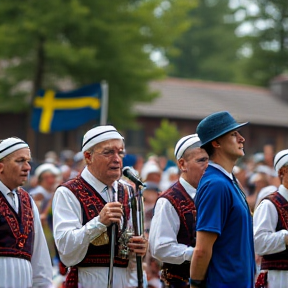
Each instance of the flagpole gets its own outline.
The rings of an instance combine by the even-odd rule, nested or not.
[[[106,80],[105,80],[101,81],[101,83],[102,97],[100,121],[100,125],[105,125],[107,124],[108,112],[108,84]]]

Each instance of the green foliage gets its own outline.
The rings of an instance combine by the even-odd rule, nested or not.
[[[272,78],[286,72],[288,68],[288,47],[287,42],[288,28],[287,24],[288,18],[288,1],[286,0],[268,1],[258,0],[253,2],[257,7],[257,12],[252,15],[246,11],[246,15],[244,21],[250,25],[252,31],[243,38],[245,42],[244,45],[248,48],[250,53],[242,63],[241,69],[245,78],[246,83],[255,85],[266,86]]]
[[[172,76],[205,80],[232,82],[237,82],[237,67],[239,59],[237,57],[237,51],[241,46],[242,40],[235,35],[235,30],[238,24],[235,20],[234,15],[235,11],[229,8],[228,1],[220,1],[204,0],[199,2],[199,7],[190,11],[190,16],[193,21],[192,26],[174,42],[174,48],[168,56],[171,65],[168,73]]]
[[[47,1],[27,0],[0,0],[0,59],[2,59],[0,67],[0,101],[6,105],[0,104],[0,111],[28,110],[31,102],[32,97],[39,88],[45,89],[50,88],[59,89],[63,88],[63,83],[73,83],[74,88],[90,83],[106,80],[109,86],[109,104],[108,123],[115,123],[120,130],[133,125],[133,115],[130,109],[135,102],[149,102],[158,95],[148,90],[148,83],[152,80],[165,76],[165,71],[157,66],[150,58],[151,51],[158,49],[166,50],[175,39],[190,26],[191,20],[186,17],[193,6],[188,0],[152,0],[134,1],[120,0],[115,2],[79,0],[66,1],[52,0]]]
[[[180,134],[178,130],[176,125],[168,121],[167,119],[163,119],[161,122],[160,127],[155,130],[155,135],[153,138],[149,138],[149,143],[151,147],[151,152],[154,153],[159,156],[166,156],[171,159],[173,158],[174,160],[173,154],[174,148],[177,142],[180,138]]]

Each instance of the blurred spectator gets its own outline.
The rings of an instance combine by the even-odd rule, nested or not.
[[[72,178],[77,176],[78,175],[82,172],[86,165],[85,158],[84,160],[84,155],[82,151],[80,151],[74,155],[74,160],[73,171],[71,173]]]
[[[54,151],[49,151],[45,153],[44,160],[45,163],[51,163],[55,165],[56,166],[60,165],[59,164],[59,158],[56,152]]]
[[[42,223],[48,221],[49,227],[52,228],[52,216],[49,220],[47,217],[51,208],[51,203],[56,187],[60,182],[59,175],[60,177],[61,171],[54,164],[50,163],[44,163],[37,167],[34,174],[37,180],[37,186],[29,191],[30,194],[33,198],[39,210],[40,216]]]
[[[141,174],[141,178],[144,183],[145,187],[143,191],[144,204],[144,218],[145,226],[144,224],[145,229],[149,234],[150,225],[153,214],[155,204],[160,192],[159,186],[161,179],[162,172],[158,164],[153,161],[150,160],[145,163],[142,169]]]
[[[262,152],[258,152],[254,154],[253,157],[253,161],[255,166],[260,165],[264,165],[265,163],[264,153]]]
[[[129,166],[129,167],[133,169],[135,175],[138,176],[139,176],[143,166],[144,162],[144,160],[142,156],[140,155],[130,154],[126,154],[124,158],[123,159],[123,167]]]
[[[143,183],[144,182],[151,182],[155,183],[159,188],[159,184],[161,180],[162,171],[157,162],[156,162],[152,160],[148,160],[148,161],[144,163],[143,167],[140,174]]]
[[[269,182],[270,177],[269,175],[263,172],[255,172],[251,177],[249,181],[250,185],[253,186],[253,192],[249,194],[246,198],[247,201],[249,205],[251,211],[253,212],[258,194],[262,188],[266,187],[266,186],[270,185],[270,180]]]
[[[137,154],[136,157],[137,158],[136,162],[133,167],[138,173],[139,176],[140,174],[140,173],[143,167],[144,163],[144,158],[140,155]]]
[[[246,196],[249,194],[248,179],[247,171],[245,166],[239,165],[233,167],[233,173],[238,181],[242,189]]]
[[[247,201],[249,205],[252,212],[254,211],[256,201],[258,197],[259,192],[264,188],[271,185],[276,186],[280,184],[278,179],[277,174],[274,169],[265,164],[265,160],[264,153],[257,153],[253,155],[254,163],[254,168],[248,180],[248,191]]]
[[[177,182],[180,176],[180,171],[177,166],[170,166],[170,167],[163,171],[159,187],[161,191],[165,191],[166,190],[175,183]]]
[[[61,164],[65,164],[71,167],[73,166],[74,162],[74,157],[75,153],[71,150],[67,149],[66,150],[62,150],[60,153],[60,160]]]
[[[60,169],[63,174],[63,181],[66,181],[75,177],[75,176],[79,173],[75,171],[73,167],[74,165],[74,159],[75,153],[71,150],[67,149],[60,152],[60,160],[61,164],[60,165]]]
[[[148,182],[147,181],[146,186],[143,192],[144,202],[144,221],[145,233],[146,233],[145,237],[148,239],[151,221],[154,213],[154,207],[157,200],[158,199],[160,190],[156,184],[152,182]]]
[[[57,187],[62,181],[62,174],[60,169],[51,163],[45,163],[38,166],[35,170],[34,176],[37,181],[37,186],[29,191],[30,194],[33,198],[38,208],[40,216],[41,221],[44,228],[46,238],[49,245],[50,255],[53,259],[53,265],[58,271],[59,255],[54,243],[52,235],[53,231],[52,206],[52,202],[55,191]],[[45,226],[49,228],[45,230]]]
[[[265,144],[263,147],[264,161],[265,165],[266,165],[274,170],[273,162],[275,154],[274,147],[274,145],[270,144]]]
[[[63,182],[65,182],[71,179],[72,179],[71,176],[72,168],[69,166],[65,164],[63,166],[62,164],[59,168],[61,171],[63,179]]]
[[[159,186],[161,179],[162,171],[158,164],[157,159],[153,157],[148,159],[148,161],[144,163],[141,173],[141,178],[144,183],[146,187],[143,192],[144,204],[144,229],[145,239],[146,237],[148,240],[150,228],[151,222],[154,212],[154,207],[160,191]],[[161,284],[160,279],[160,275],[161,263],[157,260],[152,257],[148,250],[144,260],[145,264],[145,269],[147,276],[148,283],[148,287],[155,288],[159,288]]]

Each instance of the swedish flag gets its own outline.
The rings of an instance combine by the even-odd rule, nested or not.
[[[34,130],[44,133],[48,133],[58,131],[67,131],[78,127],[93,119],[96,120],[100,119],[100,113],[102,94],[102,90],[100,82],[90,85],[84,86],[76,90],[65,92],[58,92],[51,90],[39,90],[36,96],[33,100],[33,107],[31,125]]]

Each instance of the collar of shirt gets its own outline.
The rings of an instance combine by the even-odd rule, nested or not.
[[[191,198],[194,199],[196,193],[196,189],[192,186],[185,180],[181,177],[179,179],[180,183],[184,188]]]
[[[210,165],[216,168],[226,175],[233,181],[233,178],[232,173],[228,173],[221,165],[215,163],[210,160],[209,162],[209,166]]]
[[[288,202],[288,189],[286,188],[285,187],[285,186],[281,184],[279,187],[278,191]]]
[[[104,189],[107,185],[103,183],[93,176],[90,171],[89,171],[87,167],[85,167],[82,172],[81,175],[82,178],[86,181],[93,187],[95,188],[95,190],[101,193],[103,192],[107,193],[106,192]],[[113,189],[114,187],[115,192],[118,192],[118,182],[116,181],[114,181],[112,185]]]
[[[0,190],[4,196],[8,199],[8,197],[11,197],[7,194],[11,192],[11,190],[7,187],[0,181]]]
[[[13,189],[12,191],[0,181],[0,190],[10,204],[12,200],[13,201],[11,197],[7,194],[11,192],[14,194],[14,204],[12,205],[17,213],[18,211],[18,197],[16,192],[15,190],[17,189]]]

